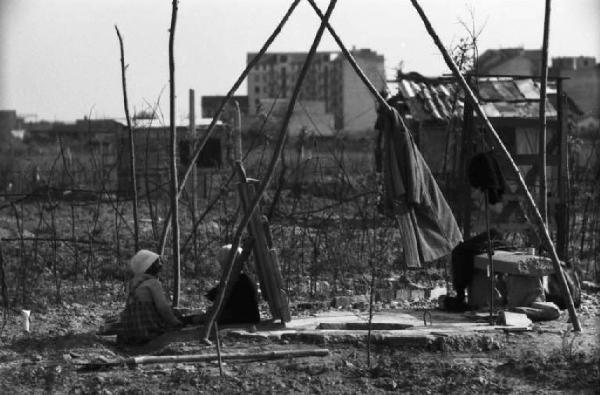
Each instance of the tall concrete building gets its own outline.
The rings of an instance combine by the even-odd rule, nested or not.
[[[295,108],[295,112],[309,113],[308,108],[319,113],[298,115],[295,119],[303,119],[309,123],[292,125],[289,132],[293,135],[299,133],[296,129],[318,129],[315,133],[330,135],[339,132],[354,134],[372,130],[376,117],[376,105],[375,101],[342,54],[338,52],[317,52],[313,60],[299,96],[299,102]],[[248,75],[248,105],[250,115],[268,111],[268,105],[275,100],[290,98],[297,78],[308,53],[296,52],[266,53]],[[384,63],[384,57],[369,49],[351,50],[357,62],[377,89],[382,90],[386,85]],[[256,53],[248,53],[247,59],[248,63],[255,57]],[[319,119],[319,123],[314,125],[314,119]]]

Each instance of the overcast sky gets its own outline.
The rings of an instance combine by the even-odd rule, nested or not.
[[[163,112],[168,109],[168,33],[171,2],[167,0],[0,0],[0,109],[16,109],[19,114],[37,114],[38,119],[70,121],[88,114],[96,118],[123,116],[118,42],[113,25],[118,25],[124,37],[130,105],[138,110],[161,97]],[[187,116],[187,89],[194,88],[197,96],[226,93],[245,66],[246,53],[257,51],[286,11],[292,0],[180,0],[175,49],[178,117]],[[402,60],[405,71],[417,71],[426,75],[436,75],[449,72],[409,0],[339,0],[332,17],[332,24],[348,47],[370,48],[384,55],[388,77]],[[467,33],[459,20],[471,23],[470,9],[477,27],[483,27],[479,47],[481,52],[489,48],[524,46],[530,49],[541,48],[545,0],[422,0],[421,4],[445,44],[450,46]],[[552,0],[550,57],[588,55],[600,59],[600,0]],[[316,16],[306,1],[302,1],[290,21],[272,47],[274,51],[307,51],[318,27]],[[334,40],[325,35],[319,50],[337,50]],[[247,94],[244,84],[237,94]],[[322,0],[318,2],[324,9],[328,2]]]

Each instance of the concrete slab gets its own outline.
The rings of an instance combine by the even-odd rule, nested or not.
[[[371,332],[371,340],[373,344],[381,344],[400,347],[429,347],[438,343],[439,339],[478,337],[486,334],[515,329],[524,330],[528,328],[495,325],[490,325],[486,322],[474,322],[465,315],[438,311],[427,311],[431,316],[431,322],[427,315],[427,326],[422,319],[424,311],[382,311],[375,314],[373,318],[374,328]],[[337,343],[361,343],[367,340],[368,333],[367,328],[368,314],[343,311],[331,311],[317,314],[307,317],[295,317],[283,328],[264,330],[258,328],[257,332],[252,333],[244,329],[228,329],[228,335],[236,338],[259,339],[306,342],[318,344]]]
[[[524,331],[530,328],[495,325],[488,324],[485,316],[474,315],[470,316],[458,313],[451,313],[434,310],[429,311],[415,310],[407,311],[394,310],[376,312],[373,318],[374,328],[371,332],[371,343],[402,348],[440,348],[455,345],[459,347],[467,347],[471,344],[479,344],[482,337],[491,337],[504,331]],[[316,344],[334,344],[338,343],[363,344],[367,341],[368,314],[349,311],[329,311],[305,317],[294,317],[285,326],[278,323],[263,322],[255,326],[251,325],[224,326],[219,328],[223,338],[230,338],[249,341],[267,341],[301,342]],[[201,326],[195,326],[162,335],[147,346],[153,350],[175,342],[189,342],[200,341]],[[427,326],[423,320],[423,314],[427,314]],[[318,329],[324,327],[330,329]]]

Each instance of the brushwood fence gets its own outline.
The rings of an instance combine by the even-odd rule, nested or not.
[[[400,236],[392,223],[379,213],[380,180],[374,170],[372,140],[355,141],[324,139],[307,146],[290,144],[261,206],[261,212],[270,218],[274,243],[278,250],[286,287],[292,297],[326,297],[342,293],[362,293],[369,287],[368,268],[375,266],[381,269],[382,278],[402,271]],[[83,159],[73,164],[57,159],[54,165],[42,170],[27,169],[13,174],[13,191],[5,191],[0,198],[0,243],[2,247],[2,275],[7,303],[11,306],[29,306],[34,302],[47,304],[80,298],[81,288],[91,297],[100,291],[99,284],[106,281],[124,281],[127,277],[126,262],[133,254],[133,228],[131,200],[116,190],[115,166],[91,161],[86,169]],[[237,202],[236,180],[230,167],[226,166],[217,171],[207,173],[210,180],[204,187],[207,193],[197,197],[196,213],[192,209],[193,192],[187,190],[182,199],[181,227],[182,276],[195,285],[183,288],[183,293],[200,294],[203,288],[213,285],[220,272],[214,253],[215,249],[232,238],[240,212]],[[571,249],[587,276],[598,278],[599,222],[598,185],[588,172],[576,173],[573,179]],[[140,213],[140,246],[156,250],[170,205],[164,194],[144,194],[139,197]],[[249,177],[260,178],[272,153],[268,142],[246,142],[245,165]],[[445,261],[431,267],[447,277]],[[449,188],[457,183],[449,179],[440,180],[440,184]],[[165,270],[165,281],[170,282],[170,270]],[[167,261],[171,252],[167,249]]]

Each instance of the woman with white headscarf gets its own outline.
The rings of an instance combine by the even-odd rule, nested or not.
[[[158,278],[162,265],[159,255],[151,251],[142,249],[129,261],[129,267],[134,275],[129,284],[129,290],[126,308],[121,315],[121,328],[117,336],[117,342],[121,344],[136,345],[143,344],[168,331],[182,326],[180,320],[175,316],[163,289],[162,285]]]

